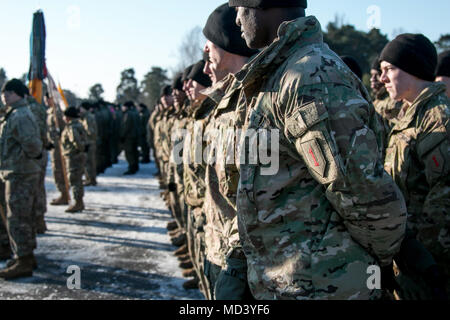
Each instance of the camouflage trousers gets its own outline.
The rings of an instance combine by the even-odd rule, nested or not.
[[[5,192],[5,186],[4,182],[0,179],[0,247],[10,247],[9,238],[6,225],[7,225],[6,211]]]
[[[221,266],[216,265],[208,260],[209,259],[205,258],[204,267],[204,272],[206,279],[208,283],[207,286],[209,290],[209,300],[216,300],[215,293],[215,286],[220,274],[222,270]]]
[[[133,140],[126,141],[123,145],[123,149],[125,153],[126,160],[128,163],[130,172],[131,171],[138,171],[139,169],[139,158],[138,145],[138,141],[133,139]]]
[[[67,168],[69,177],[69,182],[71,189],[72,187],[73,196],[75,200],[82,200],[84,195],[84,189],[82,177],[85,169],[86,159],[86,153],[78,153],[80,154],[73,155],[66,157]]]
[[[43,153],[43,158],[41,161],[41,168],[42,170],[39,176],[38,188],[36,197],[33,206],[33,210],[35,213],[36,224],[39,221],[44,219],[45,214],[47,211],[47,202],[45,184],[46,171],[47,167],[48,157],[47,151]]]
[[[144,161],[150,159],[150,145],[149,145],[145,135],[140,137],[140,142],[141,154],[143,158]]]
[[[205,276],[204,269],[204,264],[206,256],[205,253],[205,241],[203,229],[203,225],[205,221],[203,212],[201,207],[194,207],[188,206],[187,225],[187,237],[189,254],[198,278],[203,289],[202,292],[207,300],[211,300],[210,294],[209,283]]]
[[[86,163],[85,174],[87,181],[92,182],[96,182],[97,165],[96,158],[96,154],[97,152],[96,147],[96,143],[94,142],[90,142],[89,147],[89,148],[86,159]]]
[[[55,148],[51,151],[51,156],[52,170],[56,186],[60,193],[65,194],[66,192],[66,187],[64,178],[63,167],[62,168],[61,148],[59,142],[55,144]]]
[[[39,173],[24,175],[10,175],[4,182],[4,192],[3,194],[6,211],[6,227],[11,247],[15,258],[21,258],[32,254],[36,246],[35,214],[32,209],[39,186]]]

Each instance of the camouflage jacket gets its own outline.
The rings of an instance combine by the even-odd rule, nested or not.
[[[124,141],[131,140],[137,140],[139,136],[140,132],[140,121],[139,116],[137,111],[133,109],[129,109],[129,110],[123,113],[122,124],[120,130],[120,138],[122,142],[127,143]]]
[[[369,265],[389,265],[400,247],[406,229],[406,207],[400,191],[391,178],[383,169],[382,152],[378,147],[382,142],[384,132],[366,90],[360,81],[324,42],[320,24],[314,16],[283,23],[278,30],[279,37],[240,71],[235,77],[241,82],[240,89],[223,98],[231,104],[238,102],[238,126],[243,122],[245,130],[241,138],[250,137],[239,149],[246,156],[256,156],[246,151],[251,140],[263,138],[258,145],[258,151],[280,152],[271,168],[260,159],[240,164],[240,182],[237,197],[237,211],[240,236],[248,263],[248,279],[253,295],[258,299],[370,299],[379,297],[379,290],[369,290],[367,286],[367,269]],[[265,140],[262,129],[271,130]]]
[[[157,133],[157,145],[160,149],[161,161],[168,163],[167,162],[169,161],[171,152],[171,139],[170,134],[173,123],[175,112],[175,107],[170,107],[166,110],[165,110],[160,121],[159,120],[155,128],[155,132]]]
[[[202,207],[204,202],[206,185],[205,184],[205,173],[206,169],[205,156],[205,152],[207,149],[207,143],[204,138],[205,129],[209,121],[214,108],[217,106],[224,94],[223,87],[220,83],[214,87],[204,89],[203,94],[208,98],[197,104],[193,103],[193,116],[187,127],[187,137],[184,143],[184,151],[183,156],[184,170],[185,200],[187,204],[193,207]]]
[[[79,120],[75,119],[68,123],[62,133],[61,140],[63,151],[64,156],[69,157],[75,156],[84,153],[88,142],[87,134],[83,126]]]
[[[170,170],[169,179],[168,183],[173,182],[177,184],[177,192],[180,194],[184,194],[183,171],[184,166],[183,165],[184,143],[186,135],[186,129],[189,122],[192,121],[191,115],[187,112],[191,106],[186,102],[182,110],[174,115],[172,124],[170,130],[170,135],[169,136],[171,140],[170,149],[171,151],[169,160],[170,164]]]
[[[48,143],[48,137],[47,133],[48,129],[47,124],[47,111],[44,105],[38,103],[34,98],[30,96],[30,97],[27,98],[27,102],[38,124],[42,142],[44,147],[47,147]]]
[[[29,174],[41,172],[40,161],[43,155],[43,144],[40,135],[39,127],[27,101],[23,99],[9,106],[6,107],[5,114],[0,123],[0,173],[3,179],[7,179],[12,174]]]
[[[52,107],[47,108],[47,125],[48,133],[47,137],[49,142],[56,146],[57,145],[59,144],[60,136],[62,131],[64,130],[65,124],[62,111],[58,109],[57,109],[56,113]]]
[[[385,165],[386,171],[391,174],[404,195],[408,210],[408,228],[412,230],[420,241],[433,253],[437,261],[445,264],[449,270],[450,260],[450,228],[450,119],[450,102],[445,93],[446,87],[441,83],[433,83],[422,92],[411,106],[402,110],[407,110],[391,132]]]
[[[95,144],[97,140],[97,131],[98,133],[97,123],[95,117],[92,113],[88,112],[86,112],[81,118],[81,122],[87,134],[87,136],[89,144]]]
[[[402,102],[397,102],[391,99],[389,95],[384,88],[383,92],[378,95],[376,100],[373,102],[376,112],[382,117],[385,129],[388,136],[394,126],[397,120],[400,111],[402,106]]]

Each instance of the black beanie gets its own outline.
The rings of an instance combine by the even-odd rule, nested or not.
[[[437,65],[437,52],[435,47],[428,38],[421,34],[402,34],[386,45],[380,56],[380,61],[385,61],[392,64],[406,72],[419,78],[424,80],[431,81],[435,81],[435,73]]]
[[[128,107],[126,108],[131,108],[135,107],[135,106],[134,102],[130,101],[128,101],[124,103],[123,106]]]
[[[229,0],[229,7],[240,7],[257,8],[262,9],[269,8],[292,7],[298,7],[307,8],[307,0]]]
[[[179,73],[174,76],[173,81],[172,88],[175,89],[179,90],[183,90],[183,82],[182,78],[183,74],[181,73]]]
[[[438,58],[437,75],[435,76],[443,76],[450,77],[450,50],[449,50],[441,53]]]
[[[191,79],[197,82],[203,86],[207,88],[211,86],[212,82],[208,75],[206,75],[203,71],[205,65],[205,61],[204,60],[200,60],[197,64],[194,65],[189,75],[188,74],[188,79]]]
[[[241,30],[236,24],[237,13],[235,9],[229,7],[227,2],[219,7],[210,15],[206,24],[203,30],[203,33],[206,38],[217,46],[230,53],[241,56],[250,57],[256,54],[258,51],[248,48],[246,42],[241,36]]]
[[[17,79],[11,79],[5,83],[2,89],[2,92],[9,91],[16,93],[19,96],[23,98],[25,95],[29,95],[29,91],[27,87],[25,86],[21,80]]]
[[[160,97],[167,96],[171,95],[172,93],[172,87],[169,85],[165,85],[165,86],[161,88],[160,95]]]
[[[187,80],[188,80],[188,75],[189,75],[191,71],[194,66],[194,64],[191,65],[184,70],[182,76],[182,80],[183,82]]]
[[[356,60],[356,59],[350,56],[342,56],[341,58],[346,65],[351,69],[351,71],[357,75],[359,79],[362,79],[363,74],[360,66]]]
[[[64,115],[71,118],[79,118],[79,110],[76,108],[72,106],[73,107],[69,107],[66,111],[65,109]]]
[[[379,73],[383,72],[381,71],[380,60],[378,56],[377,58],[373,60],[371,68],[371,70],[377,70]]]

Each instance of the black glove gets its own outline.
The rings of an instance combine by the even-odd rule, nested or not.
[[[50,143],[46,146],[46,150],[48,151],[52,151],[51,150],[55,149],[55,145],[51,143]]]
[[[177,190],[177,186],[176,184],[172,182],[173,183],[169,183],[168,188],[169,192],[176,192]]]
[[[400,288],[395,278],[394,270],[393,267],[393,263],[388,266],[384,267],[381,268],[381,288],[389,291],[392,292],[395,290],[399,290]]]
[[[89,151],[90,146],[88,145],[86,145],[85,148],[84,152],[86,153],[90,152]]]

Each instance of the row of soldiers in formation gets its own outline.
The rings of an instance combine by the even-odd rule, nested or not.
[[[185,283],[185,289],[199,288],[207,299],[243,300],[262,299],[446,299],[449,287],[450,136],[449,107],[450,52],[438,55],[433,44],[422,34],[402,34],[386,45],[371,69],[372,96],[356,75],[323,41],[321,25],[315,17],[305,15],[306,0],[231,0],[211,13],[203,31],[206,38],[205,58],[174,77],[172,86],[163,88],[159,104],[149,120],[149,135],[153,141],[162,194],[174,218],[167,226],[185,277],[194,277]],[[275,154],[276,171],[266,171],[271,164],[259,154],[255,162],[250,160],[255,149]],[[381,287],[368,281],[373,265],[381,272]]]
[[[136,108],[133,102],[127,102],[120,107],[104,102],[94,103],[84,102],[78,107],[69,107],[63,113],[47,92],[44,98],[44,104],[40,104],[31,96],[27,87],[20,80],[14,79],[7,82],[2,89],[2,99],[4,105],[1,109],[0,142],[0,215],[0,260],[8,260],[5,269],[0,271],[0,278],[9,279],[31,276],[37,265],[33,252],[36,247],[36,234],[44,234],[47,230],[44,216],[47,210],[45,179],[49,152],[56,186],[60,193],[59,197],[50,202],[55,206],[65,206],[70,204],[70,189],[72,189],[74,202],[65,212],[72,213],[82,212],[85,208],[83,200],[85,186],[97,186],[97,174],[104,173],[107,168],[118,162],[118,156],[124,150],[130,167],[124,175],[134,175],[139,169],[139,145],[141,150],[141,163],[150,163],[150,150],[147,142],[145,129],[151,113],[143,103]]]

